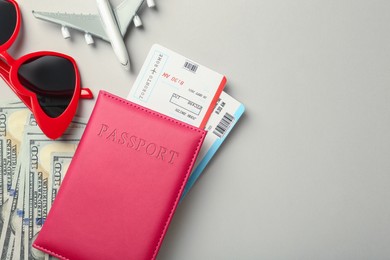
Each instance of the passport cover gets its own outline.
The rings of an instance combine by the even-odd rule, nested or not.
[[[205,136],[205,131],[130,102],[101,90],[85,131],[57,196],[40,233],[32,246],[58,258],[71,260],[82,259],[155,259],[174,213]]]

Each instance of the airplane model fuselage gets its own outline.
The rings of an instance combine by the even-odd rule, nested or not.
[[[123,67],[127,70],[131,69],[130,68],[130,64],[128,52],[121,34],[119,30],[119,26],[117,21],[110,3],[108,0],[97,0],[97,7],[99,12],[103,27],[109,39],[115,54]]]
[[[72,28],[84,32],[86,41],[89,45],[94,43],[93,36],[95,36],[111,43],[114,52],[121,64],[126,70],[130,70],[130,58],[125,44],[123,38],[130,23],[133,22],[136,27],[143,25],[137,13],[142,4],[146,1],[149,7],[154,7],[155,5],[154,0],[125,0],[117,6],[113,7],[109,0],[96,0],[98,12],[98,15],[93,15],[61,13],[38,12],[33,11],[34,16],[39,19],[62,25],[61,26],[62,34],[64,38],[70,38],[70,33],[68,28]]]

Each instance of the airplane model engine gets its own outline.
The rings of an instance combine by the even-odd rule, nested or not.
[[[94,44],[94,41],[92,35],[89,33],[85,33],[84,37],[87,44],[90,45]]]
[[[139,27],[142,26],[142,21],[138,15],[135,15],[133,19],[134,25],[135,27]],[[146,1],[149,8],[152,8],[156,6],[155,2],[153,1],[155,0],[148,0]]]
[[[151,9],[151,7],[155,7],[155,4],[154,0],[147,0],[147,4],[149,8],[150,7]]]
[[[64,39],[66,39],[70,38],[70,33],[67,27],[66,26],[62,26],[61,29],[62,34]]]
[[[135,15],[133,19],[134,25],[135,27],[139,27],[142,26],[142,21],[138,15]]]

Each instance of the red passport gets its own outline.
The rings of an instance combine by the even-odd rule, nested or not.
[[[179,201],[181,195],[205,136],[205,131],[150,110],[103,91],[101,91],[83,136],[56,198],[42,229],[34,243],[34,247],[58,258],[74,260],[79,259],[155,259]]]

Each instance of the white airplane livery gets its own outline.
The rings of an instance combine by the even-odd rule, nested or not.
[[[154,0],[125,0],[116,7],[114,9],[109,1],[110,0],[96,0],[98,10],[98,14],[79,14],[57,13],[41,12],[33,11],[33,14],[36,18],[62,25],[61,30],[62,34],[65,39],[70,38],[70,33],[68,28],[72,28],[80,31],[85,32],[85,42],[89,45],[94,43],[93,36],[100,38],[111,43],[113,50],[121,64],[126,70],[130,70],[130,61],[127,49],[123,39],[128,27],[133,20],[135,27],[141,26],[142,22],[137,13],[140,8],[145,1],[150,8],[155,6]]]

